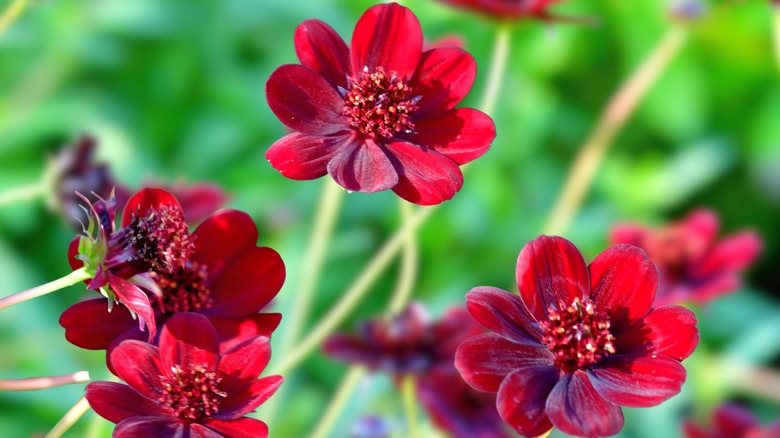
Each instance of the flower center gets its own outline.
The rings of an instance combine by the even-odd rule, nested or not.
[[[415,126],[411,120],[411,115],[417,108],[416,104],[420,98],[411,96],[412,90],[403,80],[399,79],[394,71],[387,72],[381,67],[377,67],[374,73],[364,69],[357,78],[349,78],[349,89],[345,95],[345,104],[341,113],[350,118],[350,125],[365,135],[374,139],[392,137],[396,132],[412,133]]]
[[[192,369],[184,370],[178,365],[171,368],[172,374],[168,376],[161,376],[163,391],[159,400],[164,405],[171,409],[174,415],[185,421],[196,421],[204,417],[208,417],[218,412],[220,401],[228,395],[219,390],[218,386],[222,379],[214,372],[207,371],[204,366],[198,366]]]
[[[542,343],[546,345],[554,355],[559,368],[569,372],[579,369],[583,369],[594,364],[601,358],[615,353],[614,338],[610,332],[610,323],[605,315],[596,312],[593,303],[588,299],[581,300],[576,297],[571,305],[562,310],[557,310],[551,307],[548,311],[549,321],[540,323],[544,333]]]
[[[207,271],[206,267],[191,261],[182,266],[177,267],[168,275],[153,274],[154,279],[162,292],[162,311],[166,313],[187,312],[197,312],[210,307],[213,301],[207,279]]]

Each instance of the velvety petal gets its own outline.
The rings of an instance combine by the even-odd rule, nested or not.
[[[538,344],[543,335],[543,331],[528,310],[520,297],[503,290],[491,287],[476,287],[466,294],[466,307],[474,319],[487,329],[518,343]]]
[[[725,238],[719,242],[699,265],[693,267],[693,271],[691,275],[696,278],[701,278],[720,274],[740,272],[754,262],[762,250],[762,241],[759,235],[752,231],[744,231]]]
[[[149,209],[158,209],[164,206],[168,205],[177,207],[181,209],[179,203],[173,195],[164,190],[153,188],[145,188],[133,195],[127,202],[123,210],[121,224],[123,227],[128,225],[134,216],[144,216]]]
[[[495,125],[490,117],[480,111],[469,108],[458,108],[441,114],[435,117],[416,121],[414,132],[410,134],[398,134],[411,143],[431,148],[446,156],[460,165],[471,161],[479,157],[488,151],[496,135]]]
[[[327,171],[339,185],[350,191],[359,192],[376,192],[393,188],[398,182],[398,175],[390,160],[384,150],[371,140],[366,140],[365,142],[353,144],[342,148],[327,165]]]
[[[191,224],[200,222],[226,204],[229,198],[223,189],[216,185],[206,183],[190,185],[179,183],[164,187],[178,200],[184,213],[187,223]]]
[[[149,399],[155,400],[159,398],[163,388],[161,377],[166,373],[168,368],[164,368],[160,356],[159,348],[148,343],[135,340],[127,340],[122,343],[111,352],[110,361],[118,376],[135,390]]]
[[[266,84],[266,96],[269,106],[278,119],[294,131],[315,135],[324,135],[331,134],[346,128],[346,123],[341,114],[344,103],[343,97],[318,73],[310,68],[299,65],[288,64],[280,66],[271,75]]]
[[[113,432],[112,438],[131,438],[146,437],[169,438],[194,438],[191,434],[187,433],[187,427],[177,419],[173,418],[159,417],[134,417],[121,421],[116,427]],[[220,438],[220,435],[213,435],[208,438]]]
[[[274,298],[281,288],[285,278],[285,266],[279,254],[271,248],[250,246],[230,260],[230,264],[217,275],[209,278],[212,302],[212,306],[201,313],[211,316],[226,317],[248,316],[255,313],[262,309]]]
[[[238,318],[227,318],[209,317],[218,334],[220,346],[220,350],[223,352],[248,339],[258,336],[271,337],[276,328],[279,326],[282,316],[280,313],[261,313]]]
[[[352,74],[357,77],[366,67],[370,73],[378,67],[383,67],[386,72],[395,71],[400,78],[407,80],[412,77],[422,54],[423,35],[420,24],[416,16],[407,8],[394,3],[374,5],[364,13],[356,24],[351,43]]]
[[[139,287],[118,276],[108,272],[106,275],[108,283],[115,294],[117,299],[126,307],[137,315],[140,330],[144,331],[144,325],[148,328],[149,336],[149,340],[153,339],[157,332],[155,316],[148,297]]]
[[[652,234],[652,231],[645,227],[633,224],[618,224],[611,229],[609,235],[609,241],[610,245],[621,244],[627,244],[640,247],[644,247],[647,240]]]
[[[236,394],[244,391],[254,382],[266,367],[271,357],[270,339],[263,337],[257,337],[245,341],[237,345],[228,351],[224,352],[220,358],[218,369],[219,376],[223,379],[219,388],[229,394]]]
[[[217,366],[217,355],[219,350],[217,334],[213,326],[205,315],[194,313],[183,312],[174,314],[165,324],[162,330],[159,343],[162,362],[164,372],[168,373],[172,367],[179,366],[184,369],[202,366],[207,370],[215,370]]]
[[[195,251],[193,255],[193,260],[202,266],[206,266],[208,270],[208,278],[216,278],[225,266],[229,266],[231,259],[249,247],[254,247],[258,239],[258,232],[255,223],[247,213],[236,210],[220,210],[209,217],[200,224],[194,232],[195,242]]]
[[[86,386],[86,398],[92,408],[97,414],[111,422],[117,423],[128,418],[140,416],[146,417],[157,416],[165,416],[165,410],[126,385],[114,382],[100,381],[93,381]]]
[[[452,365],[452,359],[460,343],[466,339],[484,333],[484,328],[473,319],[466,308],[462,306],[458,306],[447,310],[440,320],[428,328],[429,333],[431,333],[437,354],[441,357],[445,357],[449,358],[446,365],[451,369]]]
[[[570,242],[562,237],[542,235],[526,244],[521,251],[518,258],[516,270],[516,279],[522,300],[535,318],[539,321],[546,321],[548,308],[560,309],[568,307],[577,298],[582,299],[587,297],[589,289],[588,272],[582,256],[578,249]]]
[[[573,374],[565,374],[550,393],[546,405],[546,411],[554,426],[567,434],[579,436],[609,436],[617,434],[622,428],[624,420],[620,406],[609,402],[599,395],[591,383],[587,375],[582,371],[577,371]]]
[[[422,54],[416,74],[410,83],[415,96],[421,96],[418,106],[418,110],[414,113],[415,118],[423,118],[427,115],[435,115],[455,107],[469,92],[476,76],[477,66],[473,56],[461,48],[457,47],[443,47],[430,50]]]
[[[699,332],[696,326],[697,320],[692,311],[680,306],[655,307],[642,319],[633,325],[615,339],[616,351],[622,354],[636,353],[645,354],[663,354],[679,361],[688,357],[695,349],[699,340]]]
[[[647,314],[653,303],[658,287],[658,275],[655,265],[640,248],[629,245],[621,244],[609,247],[595,258],[589,267],[591,286],[591,297],[597,310],[607,313],[612,329],[612,333],[616,335]]]
[[[657,298],[655,303],[656,305],[667,304],[677,304],[691,301],[701,305],[718,297],[739,290],[742,286],[742,281],[739,274],[728,274],[709,279],[699,284],[680,283],[670,291],[669,295],[661,299]]]
[[[405,142],[394,142],[386,146],[392,155],[392,161],[398,173],[398,184],[392,189],[395,193],[410,202],[421,205],[434,205],[450,199],[459,191],[463,184],[463,176],[457,164],[452,160],[438,152]]]
[[[713,421],[717,431],[721,433],[723,437],[743,437],[751,429],[756,428],[760,428],[761,424],[755,415],[746,408],[733,404],[727,404],[717,408],[713,415]]]
[[[335,334],[327,339],[323,344],[323,350],[324,354],[333,359],[349,363],[359,363],[373,369],[379,368],[380,364],[385,358],[373,346],[369,345],[361,339],[349,335]]]
[[[268,426],[262,421],[252,418],[239,418],[235,420],[225,420],[227,421],[213,419],[206,422],[204,426],[209,428],[225,436],[233,438],[266,438],[268,435]]]
[[[67,257],[69,265],[74,271],[84,266],[84,262],[77,258],[79,254],[78,246],[81,238],[80,236],[76,236],[69,244],[68,249],[68,255]],[[89,284],[90,279],[84,281]]]
[[[518,344],[492,333],[472,337],[464,341],[456,351],[455,360],[455,366],[465,381],[478,390],[489,392],[497,392],[503,379],[508,375],[521,368],[545,366],[554,366],[554,357],[547,347],[540,344],[536,346]]]
[[[283,381],[283,377],[275,375],[276,376],[269,376],[253,381],[250,387],[241,393],[236,395],[232,394],[220,404],[220,411],[216,414],[212,415],[213,418],[225,420],[231,420],[239,418],[253,411],[260,405],[273,395]]]
[[[497,397],[497,409],[500,416],[520,434],[531,437],[540,436],[552,428],[552,424],[546,411],[545,403],[551,391],[559,380],[559,372],[555,367],[541,366],[520,369],[509,375],[500,386]]]
[[[620,354],[600,359],[597,365],[588,370],[588,374],[593,385],[597,392],[608,401],[619,405],[631,407],[648,407],[657,405],[679,393],[686,377],[685,369],[679,362],[667,356],[659,355],[650,356],[638,354],[627,355]]]
[[[296,180],[309,180],[318,178],[327,174],[327,165],[347,140],[342,136],[337,135],[329,136],[312,136],[298,133],[294,133],[283,137],[275,142],[266,153],[266,158],[276,170],[286,177]]]
[[[131,327],[135,326],[136,322],[125,307],[121,305],[115,305],[110,313],[108,309],[108,304],[105,298],[92,299],[77,303],[71,306],[63,312],[59,319],[59,323],[65,330],[65,336],[68,341],[81,348],[92,350],[105,349],[113,339]]]
[[[319,20],[312,19],[305,21],[297,27],[294,38],[295,50],[301,64],[321,74],[337,91],[339,87],[347,89],[347,76],[349,72],[349,49],[346,44],[333,28]]]
[[[677,224],[671,227],[681,227],[682,234],[687,241],[688,250],[693,252],[688,254],[694,259],[699,259],[704,253],[710,249],[717,236],[720,226],[718,215],[713,211],[706,209],[700,209],[694,211]]]

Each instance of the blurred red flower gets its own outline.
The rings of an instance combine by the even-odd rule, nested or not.
[[[422,52],[423,38],[419,21],[410,10],[394,3],[370,7],[359,20],[355,28],[350,49],[331,27],[319,20],[307,20],[298,27],[295,34],[295,47],[301,65],[283,65],[273,72],[266,85],[267,100],[274,114],[294,132],[275,142],[265,154],[270,163],[286,177],[299,180],[315,179],[328,174],[341,186],[349,191],[374,192],[390,189],[406,200],[421,205],[436,204],[449,199],[461,189],[463,178],[459,166],[475,159],[487,151],[495,136],[495,125],[488,115],[471,108],[454,108],[470,90],[476,74],[476,64],[471,55],[457,47],[441,47]]]
[[[455,7],[473,10],[496,18],[505,19],[516,19],[527,18],[548,19],[552,18],[547,9],[549,6],[563,0],[438,0],[441,2]]]
[[[111,354],[111,362],[118,375],[128,385],[104,381],[92,382],[86,386],[86,397],[91,407],[102,417],[116,424],[113,437],[124,437],[267,437],[269,428],[262,421],[245,416],[267,400],[282,383],[282,376],[270,376],[258,379],[271,357],[269,338],[260,336],[248,339],[220,354],[217,333],[206,316],[190,313],[180,313],[170,318],[162,328],[159,347],[136,340],[123,341]]]
[[[478,287],[467,293],[467,307],[474,319],[493,333],[478,335],[463,342],[457,350],[455,365],[465,380],[476,389],[497,393],[497,408],[501,417],[522,435],[538,436],[555,427],[566,433],[579,436],[605,436],[617,434],[624,424],[621,406],[644,407],[657,405],[678,393],[686,377],[681,361],[693,352],[699,337],[694,314],[681,306],[651,308],[658,284],[656,269],[641,249],[627,245],[614,245],[603,252],[588,266],[573,243],[559,237],[540,236],[526,245],[519,255],[516,272],[520,296],[493,287]]]
[[[625,243],[643,248],[659,269],[660,283],[655,305],[675,304],[690,301],[704,303],[712,299],[736,290],[741,287],[740,273],[753,263],[761,252],[762,246],[761,238],[754,231],[746,230],[728,236],[717,242],[719,223],[718,214],[709,210],[696,210],[680,221],[657,230],[634,224],[623,224],[615,226],[610,233],[611,244]]]
[[[686,438],[776,438],[780,437],[780,421],[777,421],[767,426],[762,426],[758,419],[751,411],[744,407],[732,404],[727,404],[719,407],[714,411],[712,419],[713,427],[709,429],[701,427],[690,421],[686,421],[683,426],[683,430]]]

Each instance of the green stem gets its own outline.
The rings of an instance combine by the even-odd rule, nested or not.
[[[402,378],[401,389],[404,409],[408,424],[409,438],[415,438],[419,437],[419,429],[417,420],[416,397],[416,384],[414,375],[409,374]]]
[[[300,277],[300,287],[295,297],[295,304],[287,318],[288,326],[280,351],[288,351],[290,345],[297,341],[307,319],[311,307],[313,294],[321,273],[324,263],[327,246],[334,230],[336,221],[343,199],[343,189],[330,179],[326,178],[315,216],[308,249],[302,265]]]
[[[20,16],[28,4],[28,0],[15,0],[9,4],[0,16],[0,36],[2,36],[7,28]]]
[[[47,185],[39,182],[40,183],[31,184],[26,186],[18,187],[2,193],[0,193],[0,207],[19,201],[33,199],[40,197],[46,193]]]
[[[56,291],[75,284],[92,277],[86,273],[86,268],[82,267],[61,278],[45,284],[14,294],[4,298],[0,299],[0,310]]]
[[[675,26],[671,28],[639,68],[615,94],[602,114],[596,126],[578,154],[543,232],[547,234],[561,234],[565,232],[584,199],[599,166],[616,135],[633,113],[639,103],[682,46],[687,36],[687,28]]]
[[[59,438],[66,432],[89,410],[90,406],[85,397],[81,397],[74,405],[60,420],[51,430],[48,434],[45,435],[45,438]]]
[[[324,414],[310,435],[311,438],[322,438],[326,437],[346,405],[351,395],[365,374],[365,369],[359,366],[351,366],[345,376],[342,380],[333,398]]]
[[[490,115],[496,105],[503,78],[503,74],[506,67],[510,49],[511,35],[511,25],[508,23],[502,23],[498,27],[492,53],[488,76],[482,102],[478,109]]]
[[[412,295],[418,271],[419,255],[419,251],[415,234],[412,229],[407,235],[403,243],[403,251],[401,257],[401,263],[398,280],[389,305],[387,312],[391,317],[401,312],[407,305]],[[401,201],[401,214],[402,222],[405,223],[412,219],[414,212],[412,205],[402,200]]]
[[[66,375],[6,380],[0,380],[0,391],[27,391],[47,389],[55,387],[86,382],[90,380],[88,371],[80,371],[78,372]]]

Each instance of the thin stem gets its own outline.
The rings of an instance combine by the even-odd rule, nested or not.
[[[387,313],[391,316],[398,314],[405,308],[412,295],[418,272],[419,252],[415,232],[411,231],[407,235],[404,241],[398,280],[389,305]],[[402,200],[401,201],[401,214],[402,222],[406,223],[412,219],[414,212],[412,205]]]
[[[59,279],[53,281],[0,299],[0,310],[56,291],[75,284],[92,277],[86,273],[86,268],[82,267]]]
[[[306,358],[346,317],[387,267],[410,233],[414,232],[432,213],[436,209],[430,207],[421,209],[394,234],[380,249],[338,302],[322,320],[310,331],[309,335],[300,342],[295,349],[291,350],[270,374],[278,374],[285,375],[300,362]]]
[[[404,409],[408,424],[409,438],[415,438],[419,437],[419,429],[417,420],[416,397],[416,384],[414,375],[408,374],[402,380],[401,387]]]
[[[82,397],[66,413],[44,438],[59,438],[66,432],[89,410],[90,406],[85,397]]]
[[[348,371],[342,380],[334,396],[327,409],[310,436],[312,438],[323,438],[327,436],[343,410],[353,392],[365,374],[365,368],[356,365],[350,367]]]
[[[41,197],[46,193],[47,185],[43,183],[39,182],[37,183],[15,188],[0,194],[0,207],[19,201],[34,199]]]
[[[344,190],[334,182],[326,177],[320,200],[314,219],[314,224],[309,241],[310,243],[301,269],[300,288],[295,297],[295,304],[288,319],[288,328],[280,351],[288,351],[290,345],[297,341],[308,317],[314,291],[319,279],[325,259],[326,249],[333,232],[340,207],[344,198],[343,194]]]
[[[7,28],[20,16],[28,4],[28,0],[15,0],[9,4],[0,16],[0,36],[2,36]]]
[[[488,76],[482,102],[478,108],[489,115],[493,110],[497,101],[510,49],[511,35],[511,27],[509,23],[503,23],[498,26],[492,53]]]
[[[90,377],[88,371],[81,371],[66,375],[6,380],[0,380],[0,391],[27,391],[47,389],[64,385],[82,383],[89,381]]]
[[[633,113],[638,104],[672,59],[682,46],[687,36],[687,28],[675,26],[671,28],[645,61],[615,94],[602,114],[595,128],[579,152],[544,230],[544,234],[561,234],[566,230],[583,200],[592,182],[596,172],[608,148],[619,131]]]

